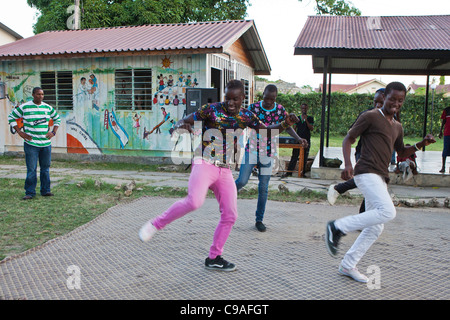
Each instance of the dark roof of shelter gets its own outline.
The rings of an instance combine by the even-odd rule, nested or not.
[[[378,17],[358,16],[309,16],[295,44],[294,55],[313,55],[313,67],[315,72],[323,72],[324,56],[331,57],[331,72],[336,73],[408,74],[449,74],[450,66],[450,15],[437,15],[435,16],[382,16]]]
[[[220,21],[177,24],[165,24],[134,26],[58,31],[48,31],[0,47],[0,60],[11,60],[41,58],[55,58],[62,55],[104,55],[121,53],[126,54],[167,54],[172,52],[177,53],[224,53],[236,41],[242,37],[248,51],[255,63],[255,74],[270,74],[270,66],[258,33],[254,24],[253,20],[234,20],[232,21]]]

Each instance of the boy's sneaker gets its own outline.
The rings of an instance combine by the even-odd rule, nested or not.
[[[146,242],[150,240],[156,232],[157,231],[158,231],[151,222],[152,221],[150,221],[143,225],[139,232],[139,237],[141,241]]]
[[[337,253],[338,247],[339,242],[341,237],[345,235],[344,233],[343,233],[335,227],[334,222],[335,221],[331,221],[327,223],[326,231],[326,235],[325,239],[326,245],[328,251],[331,256],[335,257]]]
[[[328,189],[327,195],[327,199],[330,205],[334,205],[336,201],[339,196],[339,194],[335,189],[335,184],[331,184]]]
[[[339,273],[346,276],[350,277],[355,280],[359,282],[366,283],[368,282],[368,278],[364,275],[359,272],[357,268],[349,269],[344,268],[341,263],[341,265],[339,267]]]
[[[228,262],[219,255],[214,259],[206,258],[205,263],[205,268],[211,270],[228,271],[233,271],[237,268],[236,267],[233,263]]]
[[[255,223],[255,227],[256,227],[258,231],[263,232],[267,231],[266,230],[266,226],[261,222],[263,221],[258,221]]]

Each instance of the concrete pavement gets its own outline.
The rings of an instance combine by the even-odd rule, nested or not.
[[[338,274],[339,260],[328,256],[323,239],[326,221],[357,212],[356,207],[315,204],[297,204],[268,201],[265,222],[268,230],[261,234],[254,227],[255,200],[239,200],[239,218],[225,247],[224,258],[236,264],[238,270],[228,273],[205,270],[204,264],[218,219],[218,205],[214,199],[207,199],[202,208],[174,222],[161,231],[148,243],[141,243],[137,235],[141,225],[170,206],[177,199],[144,197],[129,204],[113,207],[96,219],[68,234],[22,254],[0,262],[0,299],[57,300],[241,300],[345,300],[450,299],[450,280],[448,266],[450,262],[450,239],[448,234],[450,219],[448,209],[424,208],[419,209],[399,208],[396,219],[385,226],[384,232],[358,265],[360,271],[372,278],[371,286],[354,281]],[[359,234],[355,233],[343,237],[340,258]]]
[[[51,168],[51,175],[52,185],[56,184],[65,177],[72,176],[75,183],[77,179],[88,178],[98,179],[104,182],[113,184],[126,183],[133,181],[150,186],[162,186],[186,188],[189,177],[189,170],[181,173],[176,173],[163,171],[159,172],[148,172],[135,170],[125,171],[99,170],[66,168]],[[438,206],[443,208],[445,199],[450,197],[450,186],[446,187],[427,187],[393,184],[389,184],[390,193],[400,200],[417,200],[417,202],[427,203],[435,197],[438,202]],[[285,187],[292,192],[299,191],[305,188],[316,191],[326,193],[329,184],[342,182],[343,181],[335,178],[331,179],[317,179],[290,177],[281,179],[279,176],[272,176],[270,183],[270,191],[279,191],[280,185]],[[0,178],[14,178],[25,179],[26,173],[26,167],[18,165],[0,165]],[[251,176],[246,188],[257,188],[258,180],[256,176]],[[358,189],[348,191],[350,195],[361,195]],[[233,174],[236,179],[239,173],[233,170]]]
[[[383,233],[358,265],[360,271],[371,278],[369,285],[359,283],[338,274],[337,270],[340,260],[330,257],[326,251],[323,238],[327,221],[358,212],[356,206],[330,206],[325,203],[308,204],[268,201],[265,221],[268,230],[262,234],[254,228],[255,200],[238,199],[239,217],[225,248],[224,258],[236,264],[237,271],[226,273],[205,270],[204,264],[218,219],[219,209],[215,199],[207,199],[201,208],[174,222],[161,231],[148,243],[141,243],[137,235],[139,229],[147,220],[164,211],[178,199],[152,197],[143,197],[131,203],[115,206],[97,218],[70,233],[24,253],[4,260],[0,262],[0,299],[57,300],[217,300],[225,301],[262,300],[269,305],[275,300],[378,300],[417,299],[450,300],[450,278],[448,268],[450,261],[450,209],[441,207],[437,208],[423,207],[417,208],[397,207],[397,218],[386,225]],[[125,182],[132,179],[154,185],[186,186],[188,174],[147,173],[134,171],[124,172],[103,172],[67,169],[52,169],[53,182],[68,174],[78,177],[86,174],[110,182]],[[295,178],[288,178],[287,182],[274,177],[271,188],[277,188],[277,184],[283,184],[292,190],[306,187],[324,192],[331,181]],[[436,189],[392,186],[396,196],[437,197],[441,198],[449,194],[446,188]],[[339,258],[343,255],[359,234],[354,232],[343,238]],[[21,176],[20,169],[1,165],[0,177]],[[250,184],[256,184],[256,179],[252,178]]]

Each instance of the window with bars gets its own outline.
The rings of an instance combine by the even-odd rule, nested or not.
[[[235,72],[232,70],[225,68],[224,67],[223,74],[223,79],[224,87],[230,80],[235,79]]]
[[[245,98],[243,102],[243,107],[248,108],[250,104],[250,94],[249,81],[244,79],[241,79],[241,81],[244,85],[244,92]]]
[[[41,72],[40,76],[41,78],[41,87],[44,92],[44,101],[52,106],[57,109],[62,110],[69,110],[73,109],[73,98],[72,71],[51,71],[47,72]]]
[[[117,110],[152,110],[152,73],[151,69],[117,69],[115,72],[115,105]]]

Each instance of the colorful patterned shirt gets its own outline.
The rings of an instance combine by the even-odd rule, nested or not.
[[[241,131],[248,127],[255,129],[259,128],[262,124],[255,114],[242,107],[237,115],[230,115],[227,110],[225,102],[219,102],[217,103],[204,105],[200,110],[194,113],[194,121],[202,121],[202,156],[207,159],[214,160],[218,160],[224,163],[227,163],[227,156],[234,154],[235,137],[239,138]]]
[[[263,109],[263,101],[260,101],[249,106],[249,110],[255,114],[261,122],[268,126],[280,123],[286,119],[287,113],[285,109],[282,105],[275,103],[273,108],[269,110]],[[250,133],[250,137],[246,146],[246,152],[250,151],[254,153],[258,152],[258,147],[267,149],[267,156],[271,156],[272,151],[271,150],[271,139],[267,139],[267,135],[261,139],[261,137],[254,134]]]
[[[59,126],[61,121],[59,116],[53,107],[44,102],[37,106],[32,100],[28,102],[23,104],[12,110],[8,117],[8,121],[11,126],[17,125],[16,121],[20,118],[23,118],[24,132],[32,137],[32,141],[26,141],[24,142],[37,147],[45,147],[51,145],[51,141],[45,137],[49,130],[49,123],[51,118],[55,126]]]

